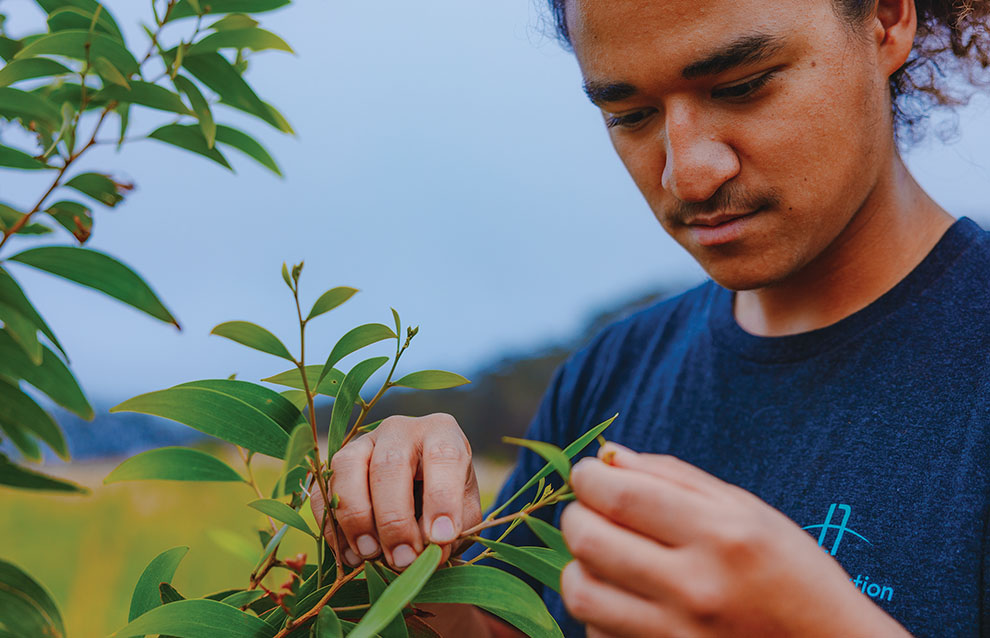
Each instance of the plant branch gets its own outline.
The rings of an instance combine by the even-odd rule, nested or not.
[[[284,638],[290,634],[297,628],[310,619],[316,616],[319,612],[341,588],[345,584],[363,572],[365,566],[361,565],[345,576],[338,578],[335,583],[319,602],[305,613],[291,621],[280,631],[272,638]]]

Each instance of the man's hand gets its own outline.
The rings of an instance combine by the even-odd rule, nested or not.
[[[387,562],[396,569],[407,568],[430,541],[443,546],[442,560],[448,560],[459,533],[481,522],[482,516],[477,482],[471,461],[471,449],[467,439],[452,416],[443,413],[417,418],[395,416],[385,419],[375,430],[347,444],[332,459],[331,492],[339,496],[336,516],[342,535],[343,559],[354,566],[364,559],[376,557],[383,552]],[[315,493],[312,505],[317,522],[322,520],[323,504],[319,494]],[[422,515],[417,519],[415,482],[422,481]],[[327,530],[328,543],[331,532]]]
[[[578,499],[564,510],[561,528],[575,559],[562,573],[562,597],[571,614],[588,625],[588,637],[765,638],[773,637],[830,638],[909,638],[908,632],[855,588],[840,565],[819,547],[809,534],[758,497],[671,456],[639,454],[609,443],[600,454],[607,462],[588,458],[575,465],[570,481]]]

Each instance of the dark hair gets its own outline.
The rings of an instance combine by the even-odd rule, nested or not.
[[[890,77],[890,89],[896,132],[901,143],[917,142],[924,137],[926,122],[933,108],[959,106],[967,103],[975,91],[990,86],[990,0],[915,0],[918,17],[918,29],[913,50],[906,64]],[[833,0],[839,15],[856,25],[873,15],[876,5],[876,0]],[[547,0],[557,37],[565,47],[570,48],[571,42],[565,15],[565,0]],[[941,138],[950,137],[955,129],[951,125],[938,131]]]

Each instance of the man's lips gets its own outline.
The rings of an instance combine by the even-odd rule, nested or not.
[[[740,239],[757,216],[763,211],[765,207],[761,207],[753,211],[746,213],[720,213],[715,215],[695,217],[688,224],[689,232],[694,241],[701,246],[710,247],[729,243]]]
[[[763,209],[761,208],[754,211],[735,213],[720,213],[716,215],[706,216],[700,216],[693,219],[686,224],[693,226],[716,227],[740,218],[756,214],[756,213]]]

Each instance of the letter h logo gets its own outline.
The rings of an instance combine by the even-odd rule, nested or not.
[[[830,505],[824,524],[808,526],[801,528],[807,530],[821,528],[818,540],[818,545],[824,548],[824,551],[835,557],[844,535],[847,531],[852,534],[871,544],[867,539],[854,531],[847,526],[851,513],[851,507],[846,504],[838,504],[834,503]],[[825,546],[827,534],[830,529],[836,529],[837,533],[830,549]],[[838,508],[842,513],[841,523],[836,524],[832,522]]]

